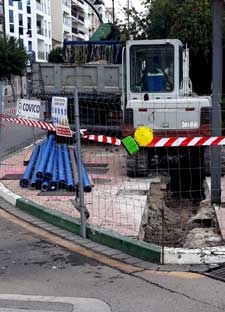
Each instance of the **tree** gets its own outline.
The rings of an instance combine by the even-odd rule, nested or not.
[[[24,73],[26,66],[28,58],[26,51],[23,46],[20,46],[18,40],[12,37],[0,37],[0,79],[5,79],[3,78],[11,79],[12,75],[22,76]]]
[[[211,37],[212,39],[212,13],[211,0],[203,0],[199,1],[191,0],[186,0],[182,5],[177,7],[177,16],[172,27],[171,26],[170,33],[171,37],[180,39],[183,43],[187,43],[190,48],[190,62],[191,64],[190,73],[194,88],[194,90],[201,94],[207,93],[211,93],[211,86],[212,76],[211,72],[212,66],[211,58],[212,44]]]
[[[64,61],[63,53],[63,49],[60,47],[55,47],[57,48],[53,48],[50,52],[48,57],[48,61],[51,63],[63,63]]]
[[[177,17],[170,31],[172,36],[178,38],[182,38],[183,42],[188,42],[189,46],[191,47],[192,51],[198,53],[200,50],[205,59],[208,60],[209,53],[211,48],[212,20],[212,15],[211,0],[203,0],[199,1],[191,0],[186,0],[182,6],[177,7]]]
[[[144,2],[146,9],[146,13],[144,17],[145,23],[141,22],[144,24],[143,32],[147,38],[155,39],[164,38],[169,38],[171,29],[174,23],[176,18],[175,18],[177,6],[181,3],[181,1],[175,0],[154,0],[150,1],[146,0]]]

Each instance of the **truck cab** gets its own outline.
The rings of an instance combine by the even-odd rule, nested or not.
[[[209,114],[211,103],[210,97],[198,97],[193,95],[191,82],[189,76],[189,52],[187,48],[183,48],[182,42],[175,39],[166,39],[164,40],[131,40],[126,42],[125,63],[126,82],[124,85],[124,135],[130,134],[138,127],[143,126],[147,126],[154,130],[155,136],[182,136],[209,135]]]

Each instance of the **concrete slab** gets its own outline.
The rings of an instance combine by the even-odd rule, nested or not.
[[[55,297],[33,296],[18,295],[6,294],[0,294],[0,312],[79,312],[90,312],[88,311],[97,312],[110,312],[111,310],[109,306],[104,302],[98,299],[81,298],[63,297]]]

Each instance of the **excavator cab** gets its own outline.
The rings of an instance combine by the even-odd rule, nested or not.
[[[164,97],[166,96],[175,97],[179,95],[181,90],[181,84],[183,80],[183,50],[182,43],[178,40],[132,40],[127,42],[126,51],[126,57],[127,85],[128,101],[137,98],[142,98],[146,92],[151,97],[160,96]]]

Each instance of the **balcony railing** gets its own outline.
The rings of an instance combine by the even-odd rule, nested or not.
[[[83,23],[84,23],[85,18],[83,18],[85,17],[78,14],[77,13],[77,12],[73,10],[72,13],[72,17],[73,17],[77,19]]]
[[[83,22],[84,22],[84,17],[80,15],[78,15],[78,19]]]
[[[72,27],[72,33],[77,34],[78,33],[78,29],[74,27]]]

